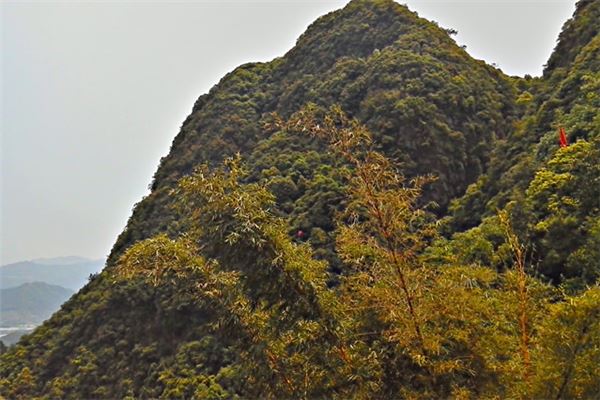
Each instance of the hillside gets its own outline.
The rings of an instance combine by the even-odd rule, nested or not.
[[[487,222],[501,208],[513,210],[521,214],[520,227],[523,240],[530,242],[535,251],[538,264],[535,271],[556,283],[567,282],[578,287],[594,283],[600,275],[600,261],[597,251],[600,246],[599,228],[600,214],[600,175],[597,161],[600,156],[600,95],[600,36],[599,31],[600,3],[596,1],[579,1],[573,18],[566,22],[560,35],[555,51],[548,62],[542,79],[525,79],[516,84],[523,91],[518,100],[528,111],[506,138],[498,141],[492,155],[489,170],[480,176],[477,182],[468,188],[466,194],[451,206],[450,232],[461,231],[479,225],[470,234],[481,236]],[[556,151],[557,133],[560,126],[566,129],[571,145],[568,152]]]
[[[520,397],[583,398],[600,390],[594,366],[600,361],[599,293],[595,285],[600,271],[599,178],[599,1],[580,1],[573,19],[566,24],[542,78],[515,78],[470,57],[445,30],[389,0],[356,0],[314,22],[287,54],[268,63],[250,63],[235,69],[197,101],[155,174],[151,194],[137,204],[124,232],[118,237],[105,269],[62,306],[61,310],[0,359],[0,394],[11,398],[39,396],[66,398],[379,398],[441,398]],[[558,150],[556,126],[566,127],[572,145]],[[434,182],[405,179],[429,173],[438,178]],[[222,160],[237,153],[241,158],[219,169]]]
[[[120,235],[109,258],[111,265],[131,243],[163,231],[173,231],[173,215],[167,194],[177,180],[202,162],[217,163],[225,157],[239,152],[253,161],[256,179],[267,177],[288,183],[290,178],[298,189],[299,181],[314,182],[310,165],[331,164],[320,146],[309,148],[293,139],[272,137],[263,127],[272,111],[286,117],[310,102],[326,107],[338,103],[345,112],[366,124],[374,133],[381,149],[396,159],[407,175],[435,173],[439,178],[427,193],[427,199],[436,201],[442,214],[451,199],[461,194],[486,168],[494,141],[507,134],[518,111],[514,102],[513,87],[500,71],[472,58],[454,42],[445,30],[418,17],[407,9],[387,1],[352,1],[343,9],[320,18],[298,39],[297,45],[284,56],[269,63],[252,63],[241,66],[226,76],[207,94],[200,97],[155,174],[151,194],[136,206],[125,231]],[[294,203],[291,213],[296,230],[299,226],[310,235],[312,226],[331,232],[331,217],[340,196],[335,190],[317,190],[329,193],[320,196],[302,187],[284,201]]]

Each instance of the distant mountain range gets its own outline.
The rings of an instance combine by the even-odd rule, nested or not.
[[[38,282],[43,282],[50,285],[55,285],[75,291],[83,287],[88,280],[90,274],[99,273],[104,265],[104,260],[91,260],[80,257],[70,256],[64,257],[39,259],[14,263],[0,267],[0,289],[13,288],[27,283]]]
[[[92,260],[75,256],[65,256],[67,257],[45,258],[8,264],[0,267],[0,339],[6,346],[16,343],[20,337],[31,332],[38,325],[47,319],[55,312],[59,310],[61,305],[77,291],[87,283],[90,275],[99,273],[104,265],[104,260]]]

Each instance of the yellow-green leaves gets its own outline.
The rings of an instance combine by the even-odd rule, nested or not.
[[[165,385],[164,396],[196,396],[266,398],[465,398],[585,398],[599,389],[596,365],[600,362],[599,291],[595,287],[573,298],[530,276],[530,250],[512,228],[520,210],[487,218],[482,225],[448,239],[438,238],[437,226],[430,214],[418,205],[423,188],[431,179],[421,177],[408,182],[385,156],[373,149],[369,131],[336,109],[323,116],[310,107],[279,126],[289,134],[311,134],[319,140],[327,140],[335,154],[346,161],[347,199],[344,210],[337,215],[337,255],[346,268],[336,287],[328,288],[327,263],[314,257],[310,244],[295,242],[284,219],[273,214],[274,197],[267,189],[269,181],[241,184],[244,174],[238,158],[228,160],[220,169],[201,168],[180,182],[178,192],[183,229],[175,239],[162,235],[134,244],[124,255],[114,273],[123,280],[140,277],[153,285],[172,285],[176,293],[186,294],[201,306],[210,333],[226,341],[229,364],[208,372],[198,362],[182,361],[184,367],[161,370],[158,379]],[[540,184],[527,192],[532,200],[571,184],[569,179],[547,182],[550,173],[566,174],[579,159],[563,154],[533,181]],[[216,345],[193,347],[202,355],[226,350]],[[593,241],[578,258],[589,263]],[[311,241],[323,240],[324,233],[316,231]]]
[[[578,296],[570,296],[559,302],[549,305],[547,316],[540,325],[538,333],[539,343],[535,353],[536,369],[533,397],[538,398],[567,399],[572,398],[582,399],[595,398],[600,391],[600,288],[594,286]]]

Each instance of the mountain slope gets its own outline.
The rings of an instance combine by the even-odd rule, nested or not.
[[[271,62],[246,64],[226,76],[206,95],[200,97],[173,143],[169,155],[162,159],[152,185],[152,193],[137,205],[126,228],[117,241],[109,258],[110,266],[131,243],[162,231],[175,232],[173,222],[176,218],[170,207],[169,192],[176,180],[203,162],[215,163],[238,152],[250,158],[258,144],[269,139],[270,133],[262,128],[272,111],[287,117],[309,102],[326,107],[338,103],[345,112],[364,123],[375,133],[377,142],[386,153],[399,161],[408,175],[432,173],[440,177],[427,194],[427,198],[438,203],[442,213],[451,198],[458,196],[486,167],[494,140],[507,134],[515,113],[512,85],[500,72],[482,62],[474,60],[450,38],[446,31],[418,17],[407,9],[390,1],[358,1],[354,0],[343,9],[319,18],[297,41],[297,45],[284,56]],[[287,167],[287,171],[273,171],[284,178],[293,173],[302,174]],[[277,154],[289,150],[294,143],[279,144]],[[323,152],[322,146],[310,150]]]
[[[125,231],[119,237],[109,260],[109,267],[72,298],[49,321],[19,343],[16,349],[2,357],[3,393],[11,393],[7,381],[24,387],[20,393],[56,397],[102,398],[135,397],[192,397],[197,390],[219,386],[204,377],[220,375],[218,384],[237,394],[239,382],[232,381],[229,368],[239,355],[232,350],[231,338],[215,335],[211,324],[219,318],[214,309],[198,304],[193,293],[177,291],[167,285],[151,287],[141,281],[116,282],[111,272],[124,250],[137,241],[164,231],[174,237],[182,230],[169,193],[177,180],[205,161],[213,165],[226,156],[240,151],[250,172],[249,180],[267,182],[277,198],[277,212],[290,218],[290,234],[300,228],[324,259],[331,260],[334,237],[333,215],[345,201],[338,161],[319,142],[263,127],[273,110],[287,117],[310,101],[325,109],[335,103],[368,126],[374,134],[376,148],[397,159],[397,165],[408,175],[435,173],[440,177],[427,196],[440,204],[439,213],[483,173],[488,173],[475,185],[475,216],[468,221],[469,197],[453,205],[455,226],[473,227],[492,210],[491,200],[504,205],[510,197],[511,185],[519,174],[527,177],[524,192],[536,169],[507,173],[515,165],[529,166],[523,160],[542,136],[554,132],[523,130],[519,125],[534,126],[539,105],[552,91],[541,78],[532,81],[507,78],[499,71],[471,58],[453,42],[446,32],[391,1],[356,1],[315,21],[288,54],[269,63],[243,65],[225,77],[209,93],[200,97],[155,175],[151,194],[137,205]],[[517,90],[530,92],[519,105],[514,102]],[[591,43],[578,57],[594,57]],[[514,139],[527,132],[527,140]],[[212,397],[226,396],[216,390]],[[588,105],[580,95],[582,108]]]
[[[595,255],[600,238],[598,232],[600,217],[600,173],[597,166],[600,148],[600,19],[600,1],[579,1],[573,18],[565,23],[556,48],[549,61],[542,79],[524,80],[518,83],[521,93],[519,100],[526,109],[526,113],[506,139],[498,141],[492,155],[489,170],[470,186],[465,195],[451,206],[451,231],[462,231],[475,226],[496,214],[498,209],[508,208],[520,214],[520,234],[535,250],[533,257],[538,265],[535,272],[557,283],[572,280],[578,286],[594,283],[600,273],[600,261]],[[558,147],[558,127],[566,129],[571,146],[561,151]]]

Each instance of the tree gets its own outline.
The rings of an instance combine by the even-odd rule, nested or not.
[[[590,142],[581,140],[564,149],[558,149],[545,165],[537,171],[526,192],[526,199],[529,209],[530,229],[533,233],[533,240],[540,258],[539,271],[556,283],[567,280],[576,288],[583,289],[585,285],[594,283],[600,275],[600,262],[591,260],[595,251],[596,224],[600,216],[600,167],[597,161],[600,157],[600,138]]]
[[[187,232],[175,241],[163,235],[139,243],[130,248],[120,260],[119,274],[123,279],[141,275],[155,285],[176,281],[181,290],[192,290],[217,318],[210,323],[216,333],[234,340],[238,355],[233,366],[237,379],[243,381],[238,394],[247,397],[314,397],[334,384],[331,375],[337,368],[331,368],[342,361],[334,347],[335,331],[327,321],[336,321],[328,316],[335,300],[332,292],[327,291],[325,263],[315,260],[308,245],[293,243],[282,220],[271,213],[274,199],[263,184],[239,184],[243,174],[238,157],[227,160],[223,168],[211,171],[205,166],[180,182],[178,193],[181,197],[181,208],[187,217]]]
[[[310,106],[285,121],[275,120],[276,127],[290,134],[311,135],[330,144],[334,152],[346,160],[345,177],[349,194],[345,210],[338,215],[337,253],[346,269],[337,286],[328,288],[327,263],[316,260],[308,243],[296,243],[285,220],[274,214],[274,195],[268,191],[268,182],[242,183],[245,174],[237,156],[215,170],[205,165],[180,181],[177,191],[182,229],[177,238],[160,235],[132,246],[120,260],[116,273],[121,280],[141,277],[154,285],[171,285],[181,294],[190,292],[204,314],[212,335],[224,342],[208,341],[180,350],[177,365],[159,373],[165,396],[292,398],[389,398],[492,397],[527,398],[538,396],[579,397],[597,390],[597,374],[592,367],[598,360],[598,288],[591,288],[577,297],[570,297],[527,275],[527,249],[514,232],[507,212],[488,222],[487,235],[501,235],[503,243],[486,250],[490,260],[501,259],[495,252],[512,252],[515,265],[501,272],[481,258],[471,264],[444,252],[445,247],[431,244],[438,236],[434,217],[418,204],[423,187],[434,179],[429,177],[406,180],[387,158],[373,148],[369,131],[335,107],[326,113]],[[567,344],[554,339],[558,334],[569,338]],[[468,256],[472,246],[458,249]],[[221,361],[205,363],[216,356]]]

